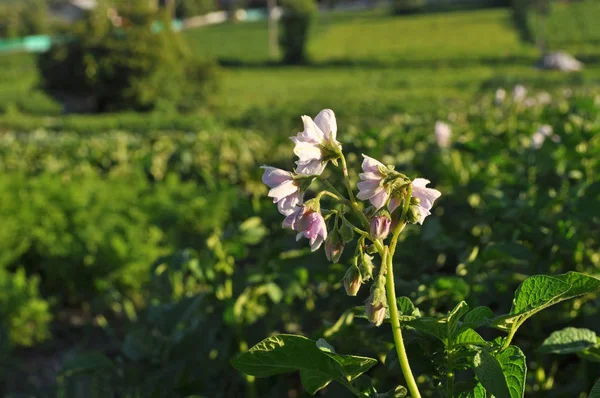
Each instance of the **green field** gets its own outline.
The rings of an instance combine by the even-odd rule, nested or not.
[[[221,64],[220,89],[191,113],[62,114],[60,105],[40,90],[35,57],[28,54],[0,55],[0,363],[0,395],[12,397],[237,398],[309,397],[297,373],[255,379],[237,372],[229,361],[266,337],[280,333],[300,334],[315,340],[323,338],[339,351],[378,359],[363,383],[375,382],[380,393],[405,383],[389,352],[394,352],[389,324],[376,329],[361,317],[370,289],[365,283],[356,297],[347,297],[342,282],[356,245],[349,242],[338,264],[329,262],[321,250],[312,254],[304,238],[296,243],[293,232],[281,230],[282,221],[261,179],[264,163],[290,170],[295,159],[289,136],[302,129],[301,114],[314,116],[325,107],[336,111],[339,139],[348,159],[351,186],[357,186],[362,154],[368,154],[410,176],[427,178],[442,194],[423,226],[410,225],[402,235],[394,261],[396,290],[417,306],[421,315],[443,317],[463,299],[470,307],[487,306],[497,315],[510,312],[514,291],[529,275],[577,272],[600,277],[600,182],[600,31],[598,2],[589,1],[557,6],[548,20],[550,48],[567,50],[585,63],[584,71],[568,74],[536,70],[533,65],[541,55],[533,45],[520,41],[506,8],[390,17],[387,10],[322,13],[313,24],[309,46],[310,64],[287,67],[268,57],[266,22],[230,23],[183,32],[193,53]],[[588,341],[585,349],[560,354],[539,352],[538,348],[552,332],[568,327],[585,328],[600,336],[600,302],[596,293],[560,303],[528,320],[512,339],[526,354],[525,396],[537,398],[586,397],[599,376],[600,344]],[[444,343],[410,328],[404,330],[410,359],[424,397],[437,397],[448,379],[449,354]],[[433,125],[441,119],[453,130],[448,147],[437,143]],[[351,396],[335,381],[318,394],[326,398]],[[471,370],[458,370],[454,391],[468,391]],[[477,330],[487,342],[506,335],[488,324]],[[343,193],[340,169],[331,164],[324,174]],[[539,144],[535,132],[547,124],[553,133]],[[325,186],[316,179],[306,197],[311,198]],[[512,97],[515,84],[526,86],[524,98]],[[498,88],[508,91],[504,100],[494,100]]]
[[[204,57],[218,59],[225,65],[221,90],[203,105],[197,117],[216,120],[219,124],[275,130],[272,122],[275,115],[288,129],[298,109],[306,113],[314,113],[325,107],[335,107],[342,118],[353,123],[369,124],[394,113],[418,111],[430,114],[463,108],[479,92],[500,87],[510,88],[517,83],[552,90],[565,86],[576,87],[591,87],[600,80],[600,65],[597,59],[600,47],[594,36],[595,30],[585,34],[589,39],[584,41],[576,19],[565,29],[552,29],[557,35],[558,48],[569,51],[589,64],[582,73],[567,75],[556,72],[542,72],[531,67],[540,56],[533,46],[520,42],[517,33],[512,29],[508,9],[490,10],[391,17],[384,10],[358,13],[342,13],[320,16],[313,28],[309,51],[313,62],[305,67],[282,67],[268,59],[266,22],[218,25],[184,32],[193,51]],[[59,108],[35,89],[36,75],[34,59],[22,55],[17,61],[4,55],[0,60],[6,71],[1,77],[0,109],[19,110],[23,113],[38,116],[55,115]],[[29,128],[30,123],[57,128],[85,125],[89,117],[49,118],[24,118],[3,116],[0,123],[7,126]],[[127,127],[127,123],[112,122],[113,116],[92,117],[91,125],[103,124]],[[574,19],[570,11],[565,18],[559,14],[560,21]]]

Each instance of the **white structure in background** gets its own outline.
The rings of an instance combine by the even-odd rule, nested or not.
[[[572,56],[567,53],[563,52],[554,52],[545,55],[538,63],[537,66],[542,69],[553,70],[558,70],[566,72],[572,72],[579,71],[583,68],[583,64]]]
[[[97,0],[71,0],[62,4],[51,6],[50,11],[51,15],[57,18],[67,22],[72,23],[80,19],[87,13],[91,11],[96,8],[98,4]]]

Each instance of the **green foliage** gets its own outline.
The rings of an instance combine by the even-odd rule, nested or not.
[[[51,51],[40,57],[39,64],[44,88],[59,97],[72,96],[80,102],[89,101],[88,109],[81,110],[105,111],[129,109],[143,111],[155,109],[164,110],[174,110],[181,106],[190,107],[205,97],[209,81],[216,78],[214,71],[215,66],[205,61],[199,62],[192,57],[180,35],[167,28],[169,21],[164,15],[149,7],[149,2],[140,1],[118,8],[120,24],[116,24],[106,17],[106,7],[98,7],[67,36],[66,42],[55,45]]]
[[[232,365],[240,371],[258,377],[263,377],[293,371],[299,371],[303,386],[312,395],[324,388],[333,380],[343,384],[347,384],[368,370],[377,363],[376,359],[336,354],[334,350],[322,339],[316,342],[301,336],[287,335],[276,335],[262,341],[232,361]]]
[[[49,33],[50,27],[47,4],[44,0],[25,0],[15,4],[0,4],[0,38],[14,38]]]
[[[490,393],[499,398],[519,398],[524,396],[525,390],[526,372],[527,368],[526,364],[525,357],[519,348],[514,346],[510,346],[495,355],[485,351],[477,353],[474,359],[474,369],[478,379],[482,386]]]
[[[414,13],[420,11],[426,4],[426,0],[394,0],[392,3],[392,10],[394,14],[400,15]]]
[[[214,0],[180,0],[176,2],[176,7],[175,9],[176,17],[183,19],[206,14],[216,10],[216,4]]]
[[[307,49],[307,43],[309,36],[309,30],[317,9],[316,4],[314,0],[286,0],[282,2],[283,14],[280,21],[280,41],[283,51],[283,61],[288,64],[300,64],[304,63],[308,60]]]
[[[588,396],[588,398],[599,398],[600,396],[600,380],[599,379],[594,385]]]
[[[579,352],[595,346],[599,342],[595,332],[588,329],[568,327],[562,330],[554,332],[545,340],[539,348],[538,351],[544,353],[566,354]]]
[[[50,332],[49,328],[52,317],[49,303],[40,296],[39,288],[40,282],[39,276],[27,276],[24,268],[19,268],[13,273],[0,268],[0,320],[3,325],[3,329],[9,333],[8,337],[11,344],[18,346],[30,346],[43,341],[50,337]]]

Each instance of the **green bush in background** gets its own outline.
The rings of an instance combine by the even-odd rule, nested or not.
[[[307,44],[311,23],[315,16],[317,10],[317,6],[315,0],[282,0],[283,13],[280,23],[281,28],[280,41],[283,53],[283,61],[288,64],[299,64],[306,63],[308,59],[307,50]]]
[[[54,45],[50,52],[41,55],[39,63],[43,85],[47,91],[64,100],[67,104],[72,103],[84,111],[110,111],[130,109],[140,111],[156,110],[176,110],[181,104],[186,106],[193,102],[199,105],[205,93],[206,83],[216,78],[215,65],[197,62],[189,52],[181,36],[167,27],[170,23],[164,14],[151,7],[147,1],[138,1],[118,8],[118,17],[112,19],[107,16],[107,5],[99,6],[67,36],[66,43]],[[189,90],[189,86],[194,86],[195,90]]]
[[[392,3],[392,9],[394,14],[407,14],[417,12],[421,10],[426,4],[426,0],[394,0]]]
[[[0,38],[10,38],[49,33],[50,29],[50,22],[48,16],[48,12],[47,3],[43,0],[25,0],[17,3],[0,4]]]

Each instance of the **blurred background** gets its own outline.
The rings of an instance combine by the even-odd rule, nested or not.
[[[367,375],[381,392],[403,382],[396,362],[386,360],[392,341],[388,328],[375,329],[352,312],[369,294],[365,286],[357,297],[346,297],[341,281],[354,248],[348,248],[338,264],[328,264],[322,252],[311,254],[307,245],[281,229],[282,218],[267,196],[259,165],[267,164],[291,170],[294,158],[289,138],[302,128],[300,115],[315,115],[325,107],[336,111],[339,137],[356,177],[363,152],[412,176],[424,176],[443,193],[433,215],[420,227],[407,228],[396,257],[398,295],[410,297],[425,314],[444,314],[462,299],[472,306],[487,305],[499,314],[509,311],[513,291],[527,275],[578,271],[600,276],[600,0],[79,0],[0,0],[0,395],[8,397],[306,397],[297,374],[256,379],[237,373],[228,361],[271,334],[285,332],[326,339],[340,352],[377,357],[382,363]],[[600,346],[584,358],[537,353],[536,349],[550,333],[566,326],[586,327],[600,334],[599,297],[584,296],[537,315],[515,337],[528,359],[527,397],[584,397],[600,374]],[[445,370],[419,355],[439,348],[414,341],[407,347],[415,371],[426,396],[438,396],[436,387]],[[329,397],[347,397],[341,387],[332,384],[318,394]],[[487,329],[486,339],[500,334]]]

